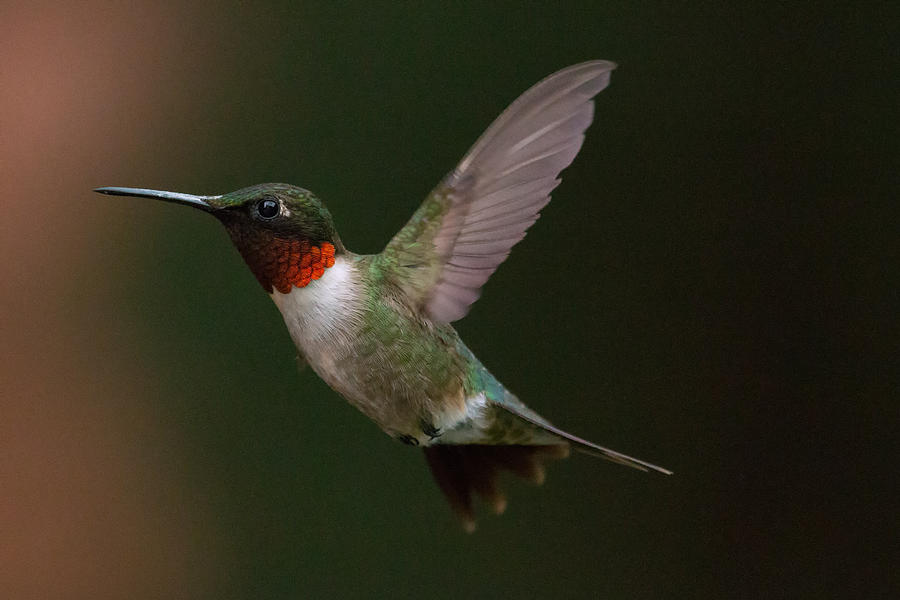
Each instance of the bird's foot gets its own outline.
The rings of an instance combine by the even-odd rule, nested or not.
[[[443,434],[443,431],[432,424],[422,420],[420,423],[422,430],[430,439],[432,441]]]

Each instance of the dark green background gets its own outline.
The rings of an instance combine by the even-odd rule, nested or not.
[[[483,513],[474,536],[461,533],[417,451],[393,443],[308,371],[296,373],[293,347],[274,305],[266,298],[214,219],[181,208],[129,199],[79,197],[122,230],[95,243],[109,245],[103,276],[120,278],[118,310],[140,320],[141,338],[120,341],[156,380],[156,413],[173,436],[189,446],[190,463],[172,463],[210,510],[196,517],[216,532],[208,557],[228,555],[227,563],[197,557],[196,571],[211,573],[215,597],[226,598],[499,598],[824,597],[844,587],[886,594],[880,577],[896,557],[896,511],[868,478],[878,470],[896,479],[896,453],[877,455],[869,443],[887,433],[888,400],[897,394],[882,378],[896,347],[876,342],[881,318],[895,315],[869,292],[896,291],[888,282],[896,261],[897,218],[876,217],[896,170],[896,73],[878,55],[889,46],[885,14],[685,3],[600,3],[533,6],[504,2],[471,5],[288,3],[261,8],[239,3],[193,10],[182,30],[203,29],[222,67],[190,84],[188,110],[162,113],[155,138],[136,141],[129,171],[97,169],[95,183],[214,194],[265,181],[284,181],[312,189],[329,205],[345,243],[356,252],[377,252],[498,113],[523,90],[560,67],[596,57],[620,63],[601,96],[584,147],[537,224],[498,272],[459,329],[471,348],[510,389],[563,428],[675,470],[673,477],[641,473],[580,456],[554,466],[541,490],[509,481],[510,507],[500,519]],[[883,522],[866,534],[854,524],[872,517]]]

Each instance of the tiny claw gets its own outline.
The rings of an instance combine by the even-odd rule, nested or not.
[[[420,423],[423,433],[429,436],[430,439],[433,440],[442,435],[441,429],[436,427],[432,424],[422,420]]]

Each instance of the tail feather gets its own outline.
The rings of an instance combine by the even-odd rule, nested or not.
[[[545,478],[544,461],[567,457],[569,452],[567,444],[533,446],[517,445],[473,445],[435,445],[424,448],[425,456],[436,482],[449,501],[451,507],[461,520],[464,528],[471,533],[475,528],[474,496],[478,496],[493,508],[496,514],[504,513],[507,503],[505,495],[498,487],[498,476],[503,471],[509,471],[526,480],[539,485]]]
[[[494,401],[488,405],[491,410],[483,417],[490,426],[475,431],[482,435],[473,439],[471,429],[458,428],[465,435],[453,436],[453,429],[441,438],[441,442],[424,448],[425,456],[436,482],[461,520],[465,529],[470,532],[475,529],[474,497],[480,497],[498,514],[504,512],[508,501],[497,485],[500,472],[507,471],[535,484],[543,483],[545,475],[544,464],[547,460],[567,457],[571,447],[580,452],[644,471],[652,470],[669,475],[673,473],[669,470],[598,445],[555,427],[508,393],[500,402]],[[466,443],[470,439],[481,443]]]

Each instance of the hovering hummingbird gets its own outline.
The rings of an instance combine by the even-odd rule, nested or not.
[[[358,255],[345,248],[324,205],[310,191],[286,184],[260,184],[215,197],[133,188],[107,187],[94,190],[104,194],[153,198],[198,208],[218,218],[260,284],[278,307],[300,355],[323,380],[391,436],[407,444],[422,447],[434,477],[467,530],[474,529],[473,495],[481,497],[499,514],[506,508],[506,498],[497,486],[497,474],[504,469],[539,483],[543,480],[543,461],[568,455],[569,447],[641,470],[670,471],[581,439],[556,427],[528,407],[502,385],[467,348],[451,324],[466,315],[487,280],[538,217],[559,182],[558,175],[577,155],[593,116],[593,97],[607,86],[614,62],[592,61],[565,68],[533,86],[502,113],[378,255]]]

